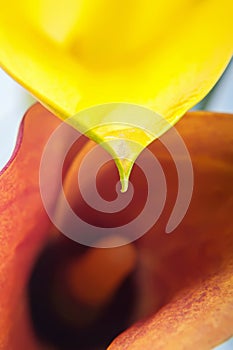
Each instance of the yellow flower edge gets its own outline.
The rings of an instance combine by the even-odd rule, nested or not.
[[[205,96],[217,81],[232,56],[233,14],[233,3],[229,0],[218,1],[214,0],[199,1],[191,0],[164,1],[96,0],[69,1],[39,0],[32,2],[28,0],[6,2],[0,0],[1,7],[0,16],[0,65],[47,107],[63,120],[74,116],[74,126],[80,130],[89,130],[89,136],[97,142],[108,143],[109,138],[118,139],[123,130],[119,125],[119,133],[110,125],[90,130],[95,120],[88,125],[85,118],[79,118],[79,112],[94,106],[109,103],[128,103],[146,107],[164,118],[173,126],[183,114]],[[134,139],[143,149],[153,140],[143,133],[146,118],[142,118],[137,126]],[[138,154],[130,154],[126,167],[118,157],[117,163],[122,181],[126,183],[133,163]],[[151,125],[152,134],[161,135],[165,130],[153,130]],[[127,134],[122,139],[127,143]]]

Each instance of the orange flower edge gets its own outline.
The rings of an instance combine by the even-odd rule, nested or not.
[[[38,176],[38,172],[41,156],[46,142],[51,133],[60,123],[53,115],[44,109],[41,105],[37,104],[30,109],[27,113],[24,119],[19,136],[16,148],[11,160],[3,170],[0,177],[1,198],[0,209],[1,216],[0,225],[0,242],[1,246],[0,257],[0,286],[1,290],[0,305],[0,312],[1,316],[0,321],[0,349],[38,349],[38,345],[34,340],[30,327],[27,314],[27,306],[25,294],[25,287],[34,262],[46,239],[50,222],[43,208],[40,196]],[[55,197],[50,200],[54,201]]]
[[[232,336],[233,332],[233,225],[231,215],[233,204],[233,188],[232,184],[233,174],[233,151],[231,146],[233,142],[233,116],[229,115],[200,112],[186,114],[184,119],[177,124],[177,129],[182,136],[190,153],[194,169],[194,190],[191,204],[183,221],[173,233],[166,235],[164,229],[172,204],[167,206],[167,211],[163,216],[156,227],[138,242],[141,252],[141,260],[147,261],[146,266],[141,268],[145,276],[149,276],[147,283],[151,285],[154,291],[150,293],[150,297],[158,300],[157,311],[149,319],[145,319],[123,333],[109,346],[109,350],[171,349],[211,349]],[[169,198],[174,198],[177,186],[172,175],[171,161],[159,144],[155,142],[149,147],[169,172],[168,184],[171,190]]]

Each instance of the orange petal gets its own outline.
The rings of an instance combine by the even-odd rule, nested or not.
[[[155,300],[154,313],[150,318],[145,319],[122,334],[109,346],[109,350],[116,350],[187,349],[209,349],[224,341],[233,334],[233,226],[232,219],[233,197],[233,168],[232,164],[233,154],[233,115],[228,115],[199,112],[197,113],[188,113],[184,119],[177,124],[177,128],[184,140],[192,158],[194,170],[194,190],[191,204],[183,221],[173,233],[166,235],[164,229],[176,195],[177,187],[175,172],[171,160],[159,142],[155,142],[149,147],[160,161],[168,175],[169,201],[164,213],[156,226],[144,237],[139,241],[141,256],[141,267],[140,276],[144,276],[144,284],[150,287],[150,297]]]
[[[163,233],[176,196],[177,184],[175,168],[163,147],[156,141],[149,147],[161,162],[167,176],[168,188],[168,198],[164,212],[157,224],[141,239],[136,243],[139,248],[139,268],[138,275],[139,285],[139,293],[150,302],[146,305],[138,305],[138,318],[153,311],[154,315],[127,331],[114,341],[109,349],[170,349],[183,347],[193,349],[207,349],[219,343],[232,334],[233,324],[232,314],[233,302],[233,251],[232,222],[230,216],[232,209],[232,127],[232,116],[203,113],[190,113],[177,126],[190,152],[194,167],[195,183],[191,205],[181,225],[170,236]],[[36,349],[40,348],[30,334],[24,295],[24,288],[36,255],[45,240],[49,223],[40,199],[38,180],[38,169],[43,147],[50,134],[59,122],[41,107],[37,105],[29,112],[24,125],[24,138],[15,158],[1,176],[0,185],[4,190],[1,205],[1,232],[7,232],[1,236],[0,279],[1,290],[0,307],[1,314],[0,325],[0,349],[20,349]],[[119,219],[127,220],[138,214],[138,208],[145,198],[146,186],[141,173],[135,168],[131,178],[136,187],[140,188],[140,194],[136,196],[134,203],[127,215],[123,212],[117,216],[100,216],[92,219],[98,223],[105,224],[118,223]],[[115,165],[111,164],[101,171],[97,185],[111,199],[109,190],[118,179],[117,172],[112,169]],[[88,213],[77,192],[75,205],[84,212]],[[42,126],[40,117],[41,113],[47,114]],[[79,163],[86,152],[80,152],[77,157]],[[86,187],[93,180],[89,175],[86,180]]]
[[[45,241],[50,223],[44,209],[41,201],[38,180],[38,172],[41,156],[46,142],[52,131],[57,127],[60,122],[50,113],[45,110],[41,105],[37,104],[30,109],[27,113],[19,133],[18,142],[13,156],[8,165],[2,171],[0,175],[1,200],[0,205],[0,243],[1,247],[0,258],[0,349],[38,349],[38,346],[34,340],[28,319],[27,310],[27,306],[25,302],[25,287],[32,266],[38,253]],[[55,198],[49,198],[53,202]]]

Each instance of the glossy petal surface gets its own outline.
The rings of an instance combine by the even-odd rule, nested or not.
[[[112,1],[72,0],[55,2],[54,0],[20,1],[13,0],[9,2],[1,1],[0,26],[0,49],[1,65],[16,79],[32,92],[37,98],[57,115],[63,118],[75,115],[81,110],[103,103],[122,102],[137,104],[150,108],[173,124],[191,107],[204,97],[220,76],[232,55],[232,27],[233,5],[231,0],[223,0],[220,7],[217,0],[200,1],[196,0],[163,0]],[[121,128],[117,134],[110,124],[107,129],[94,130],[91,137],[98,142],[107,141],[109,136],[120,138]],[[90,126],[86,124],[86,120],[77,116],[75,126],[82,129]],[[145,136],[135,132],[135,139],[142,147],[146,147]],[[141,118],[139,127],[143,130],[145,118]],[[137,156],[132,155],[131,160]],[[163,130],[158,130],[158,135]],[[130,166],[125,172],[129,172]]]

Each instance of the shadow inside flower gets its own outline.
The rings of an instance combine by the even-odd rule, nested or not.
[[[232,116],[198,112],[188,114],[176,125],[188,148],[193,164],[195,181],[192,200],[185,218],[172,234],[165,234],[165,228],[176,198],[178,185],[176,169],[170,156],[159,141],[155,141],[149,147],[159,160],[166,176],[168,190],[165,208],[157,223],[141,238],[134,242],[118,248],[87,248],[60,235],[49,223],[39,197],[39,187],[34,185],[31,202],[17,202],[22,211],[16,215],[20,219],[15,229],[21,232],[25,226],[21,221],[22,217],[28,220],[27,232],[17,241],[25,240],[12,259],[17,261],[25,260],[24,265],[13,263],[13,268],[6,267],[17,288],[14,297],[18,305],[23,298],[25,287],[30,317],[33,322],[33,330],[41,345],[30,345],[30,349],[43,349],[44,344],[48,344],[58,349],[104,349],[112,342],[109,349],[114,350],[135,349],[139,350],[184,348],[195,349],[209,349],[232,335],[233,323],[233,243],[231,212],[232,208],[232,150],[229,146],[232,142]],[[74,186],[79,166],[87,150],[93,148],[93,143],[85,141],[80,151],[68,155],[64,177],[64,190],[68,201],[75,212],[93,225],[108,227],[125,224],[141,213],[147,193],[147,183],[144,175],[136,165],[130,178],[135,190],[132,202],[121,212],[113,214],[98,213],[87,205],[82,197],[78,186]],[[19,323],[24,324],[25,320],[20,315],[10,322],[6,313],[1,319],[11,337],[3,337],[2,341],[13,349],[25,349],[25,339],[29,339],[28,331],[19,332]],[[109,200],[114,199],[118,177],[114,164],[111,162],[99,172],[97,179],[97,187],[102,196]],[[45,114],[47,119],[53,117],[38,105],[31,109],[27,117],[35,118],[36,113]],[[35,170],[35,177],[26,176],[24,192],[24,197],[30,183],[38,183]],[[10,314],[18,308],[10,300],[5,302]],[[13,284],[4,286],[3,298],[7,298]],[[28,157],[40,158],[40,152],[31,151]],[[36,262],[35,257],[43,246],[45,246]],[[92,179],[87,175],[86,180],[87,188]],[[56,196],[50,200],[57,205],[58,201]],[[16,159],[10,166],[8,172],[15,166]],[[6,199],[8,207],[11,208],[10,200]],[[13,243],[16,237],[10,234]],[[19,259],[17,254],[24,256]],[[43,138],[48,138],[49,132]]]

